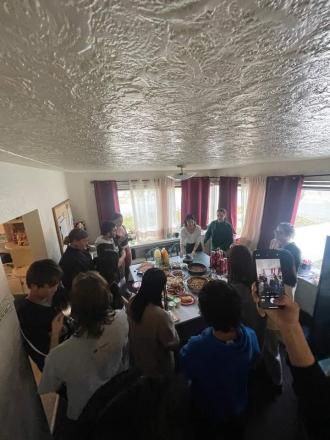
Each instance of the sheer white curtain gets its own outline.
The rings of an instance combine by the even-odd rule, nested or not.
[[[158,180],[158,184],[160,191],[161,204],[160,202],[161,211],[160,213],[163,238],[171,237],[176,227],[176,218],[175,213],[176,209],[175,198],[175,185],[174,181],[166,177],[162,177]]]
[[[145,241],[166,238],[172,234],[176,226],[175,209],[175,188],[174,181],[165,177],[157,179],[129,181],[134,220],[136,237],[138,241]]]
[[[247,210],[248,194],[248,183],[247,178],[240,178],[240,185],[238,186],[237,199],[237,224],[236,233],[240,236],[242,232],[245,220],[246,210]]]
[[[241,234],[240,243],[247,246],[252,250],[256,249],[259,240],[261,223],[262,219],[266,189],[266,177],[260,176],[256,177],[251,177],[244,179],[247,186],[248,195],[247,200],[247,204],[243,226]]]
[[[136,181],[129,181],[135,228],[136,237],[138,241],[142,241],[157,240],[163,238],[162,214],[161,191],[158,178],[157,180],[150,180],[144,181],[140,180]]]

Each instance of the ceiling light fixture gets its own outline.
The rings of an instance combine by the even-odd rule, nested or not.
[[[171,176],[172,175],[166,176],[169,178],[175,181],[183,181],[195,176],[196,172],[192,172],[186,173],[183,171],[183,165],[177,165],[177,166],[180,170],[180,172]]]

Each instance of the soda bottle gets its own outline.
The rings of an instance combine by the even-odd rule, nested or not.
[[[156,265],[156,266],[160,267],[162,263],[162,258],[161,251],[158,249],[160,248],[156,248],[154,252],[154,258]]]

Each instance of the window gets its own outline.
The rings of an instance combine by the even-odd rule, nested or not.
[[[294,241],[300,249],[302,253],[302,258],[311,260],[316,268],[320,269],[322,262],[326,236],[330,234],[330,184],[328,189],[315,189],[307,188],[303,189],[295,223],[296,232]]]
[[[247,201],[247,186],[239,184],[237,190],[237,225],[236,232],[238,235],[241,233],[244,221],[246,209]],[[214,182],[210,183],[209,203],[208,222],[210,222],[217,218],[217,212],[219,200],[219,184]]]
[[[131,195],[129,190],[119,190],[118,192],[118,196],[120,208],[120,211],[123,216],[123,223],[127,229],[128,233],[133,233],[135,229],[134,219],[131,199]]]
[[[168,222],[167,227],[163,225],[163,221],[160,217],[160,193],[157,187],[153,188],[148,186],[134,189],[133,193],[128,189],[118,189],[118,195],[120,210],[123,216],[123,222],[129,232],[140,243],[161,238],[168,238],[173,236],[173,233],[180,231],[181,223],[181,186],[175,187],[173,192],[169,191],[167,204],[169,208],[168,217]],[[164,227],[168,228],[172,233],[168,232],[166,237],[162,237],[163,234],[162,229]],[[127,188],[128,182],[122,182],[121,185]],[[134,197],[134,207],[133,205],[132,194]]]
[[[176,188],[175,186],[175,217],[174,215],[175,221],[173,225],[172,223],[172,227],[175,232],[180,232],[181,224],[181,199],[182,193],[181,186],[177,186]]]
[[[208,224],[209,223],[217,218],[217,212],[219,200],[219,184],[214,182],[210,182],[209,201],[208,220]]]

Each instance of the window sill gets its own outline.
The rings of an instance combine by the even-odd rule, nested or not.
[[[167,243],[172,243],[179,242],[179,237],[175,238],[172,238],[156,240],[141,242],[137,242],[134,244],[129,243],[130,247],[130,248],[135,249],[146,247],[155,247],[155,246]]]

